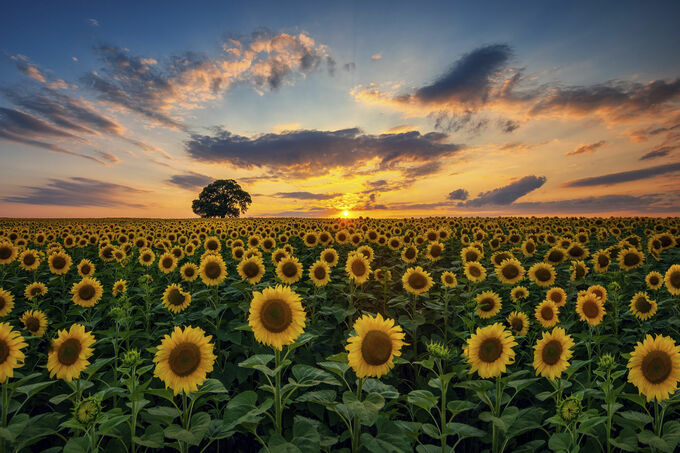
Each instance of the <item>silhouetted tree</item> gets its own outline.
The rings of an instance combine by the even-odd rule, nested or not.
[[[228,179],[224,180],[217,180],[211,183],[204,188],[199,195],[198,199],[192,201],[192,206],[193,212],[202,217],[207,218],[218,217],[222,218],[227,217],[239,217],[240,213],[245,213],[252,202],[250,195],[242,189],[240,185],[234,180]]]

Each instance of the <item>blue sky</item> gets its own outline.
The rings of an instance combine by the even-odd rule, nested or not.
[[[202,182],[227,176],[241,181],[255,197],[252,215],[333,215],[348,208],[358,215],[513,214],[676,213],[678,145],[677,126],[680,33],[675,22],[680,12],[679,2],[593,2],[575,6],[557,2],[204,2],[59,2],[27,2],[4,7],[0,23],[0,109],[0,126],[13,133],[0,138],[2,209],[8,215],[151,215],[165,217],[191,217],[190,203]],[[77,106],[87,106],[87,131],[62,122]],[[583,187],[572,181],[611,175],[607,184]],[[355,151],[348,165],[335,155],[343,145]],[[102,197],[79,199],[79,191],[99,187]],[[174,176],[191,176],[192,185],[182,187],[170,182]],[[485,201],[484,194],[503,189],[511,196]],[[470,200],[453,200],[449,195],[460,188],[469,193]],[[642,168],[653,168],[642,177],[615,176]],[[224,50],[244,52],[259,46],[254,60]],[[359,129],[334,145],[339,129]],[[522,181],[531,176],[542,182],[529,190]],[[219,77],[218,89],[211,91],[207,78]],[[112,99],[112,86],[128,100]],[[253,151],[272,159],[247,159]],[[433,87],[435,97],[424,99],[427,86]],[[303,155],[304,163],[284,153]],[[159,92],[147,94],[144,83]],[[179,64],[197,66],[190,72]],[[513,85],[500,95],[505,82]],[[106,91],[93,85],[106,82]]]

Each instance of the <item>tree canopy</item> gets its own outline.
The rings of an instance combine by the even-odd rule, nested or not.
[[[192,205],[193,212],[204,218],[223,217],[239,217],[240,214],[245,213],[252,202],[250,194],[243,190],[239,184],[234,180],[230,179],[217,180],[204,187],[197,200],[193,200]]]

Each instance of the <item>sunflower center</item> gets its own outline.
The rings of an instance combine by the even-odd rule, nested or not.
[[[500,357],[503,350],[503,346],[499,338],[488,338],[482,341],[480,345],[478,354],[480,359],[481,360],[487,363],[491,363],[495,361]]]
[[[29,266],[34,264],[36,260],[36,258],[34,255],[30,254],[29,254],[24,257],[23,261],[25,265]]]
[[[653,384],[658,384],[666,380],[672,370],[672,362],[670,356],[665,351],[655,350],[648,353],[644,358],[641,365],[641,371],[646,379]]]
[[[680,288],[680,271],[675,271],[671,273],[669,280],[673,288]]]
[[[168,300],[171,305],[173,305],[178,306],[183,304],[185,300],[185,295],[184,295],[176,288],[172,288],[168,294]]]
[[[37,317],[30,317],[25,320],[25,325],[26,329],[32,332],[36,332],[38,331],[40,327],[40,323]]]
[[[430,250],[430,254],[434,257],[438,257],[440,256],[442,251],[440,246],[436,245],[434,246],[432,246]]]
[[[452,284],[453,282],[453,277],[451,275],[447,275],[444,277],[444,281],[448,284]]]
[[[79,356],[82,349],[82,346],[79,340],[75,338],[69,338],[61,344],[60,348],[58,352],[58,358],[59,362],[63,365],[69,366],[75,363]]]
[[[205,273],[207,277],[211,279],[215,279],[219,277],[221,274],[221,269],[218,263],[213,261],[206,263],[205,269]]]
[[[553,365],[557,363],[560,359],[563,351],[563,347],[560,341],[553,339],[544,345],[541,356],[543,362],[548,365]]]
[[[541,309],[541,316],[544,320],[549,321],[553,319],[554,315],[553,309],[550,306],[546,306]]]
[[[637,265],[640,261],[640,259],[638,255],[634,253],[627,253],[624,257],[624,261],[625,265],[629,266],[633,266]]]
[[[324,260],[328,263],[333,263],[334,261],[334,255],[331,253],[328,253],[324,254]]]
[[[32,295],[30,296],[36,296],[41,295],[42,292],[42,288],[38,286],[34,286],[36,287],[31,288],[30,294]]]
[[[289,278],[293,277],[297,274],[298,270],[297,266],[292,262],[285,262],[281,270],[284,275],[285,276]]]
[[[4,363],[8,357],[10,352],[9,346],[5,340],[1,339],[0,340],[0,364]]]
[[[585,268],[582,266],[581,265],[577,265],[574,270],[577,277],[581,277],[585,276]]]
[[[598,263],[600,267],[604,267],[608,266],[610,261],[608,257],[605,255],[599,255],[598,258]]]
[[[477,254],[474,252],[467,252],[465,256],[466,261],[476,261],[477,259]]]
[[[600,313],[599,306],[595,301],[591,300],[586,300],[582,306],[582,310],[585,316],[592,319],[597,317]]]
[[[253,278],[257,276],[259,273],[259,266],[255,263],[251,261],[244,264],[243,269],[244,274],[249,278]]]
[[[635,307],[637,311],[643,314],[645,314],[649,312],[652,308],[652,306],[645,297],[638,297],[636,301],[635,302]]]
[[[365,275],[366,271],[366,267],[362,260],[354,260],[351,265],[351,269],[354,275],[358,277]]]
[[[536,271],[535,275],[537,280],[542,282],[546,282],[550,280],[552,276],[549,270],[545,268],[540,268]]]
[[[427,284],[427,279],[422,273],[414,272],[409,276],[408,281],[409,285],[414,289],[419,290],[425,288]]]
[[[7,259],[12,255],[11,250],[9,247],[5,246],[4,247],[0,247],[0,259],[4,259],[3,260]]]
[[[276,333],[284,332],[292,323],[292,311],[289,305],[284,300],[278,299],[271,299],[266,301],[265,301],[261,309],[260,319],[263,325],[269,332]]]
[[[659,280],[658,276],[654,275],[649,277],[649,282],[652,286],[656,286],[659,282]],[[680,281],[680,278],[679,279]]]
[[[88,264],[84,264],[86,265],[81,266],[81,273],[87,275],[90,273],[90,269],[91,269],[89,265]]]
[[[559,262],[562,260],[563,256],[561,252],[557,251],[554,251],[549,254],[548,259],[552,262]]]
[[[199,367],[201,360],[201,353],[199,348],[195,343],[185,342],[176,346],[171,352],[168,361],[169,366],[173,373],[181,377],[187,376],[191,374]]]
[[[503,276],[507,279],[513,279],[519,276],[520,272],[518,268],[514,265],[507,265],[503,267],[502,272]]]
[[[511,328],[516,332],[520,332],[523,330],[524,326],[523,320],[518,317],[516,317],[511,320]]]
[[[412,259],[415,257],[416,253],[415,249],[412,247],[408,247],[410,248],[407,248],[404,254],[405,257],[410,260],[411,259]]]
[[[61,256],[57,256],[52,260],[52,264],[55,269],[63,269],[66,265],[66,260]]]
[[[532,253],[534,252],[535,248],[534,244],[532,243],[527,243],[525,248],[527,252]]]
[[[208,241],[207,245],[207,249],[212,251],[217,250],[218,247],[218,243],[215,241]]]
[[[580,247],[576,246],[571,249],[570,254],[573,257],[580,257],[583,255],[584,251]]]
[[[481,274],[481,270],[476,266],[471,266],[469,269],[469,273],[474,277],[479,277]]]
[[[372,366],[377,366],[385,364],[389,359],[392,353],[392,341],[388,334],[384,332],[376,330],[370,330],[364,337],[361,348],[362,355],[365,362]]]
[[[4,297],[2,296],[0,296],[0,310],[4,309],[6,305],[6,301]]]
[[[321,280],[325,279],[326,275],[326,273],[325,269],[321,266],[317,266],[314,270],[314,275],[316,279]]]
[[[482,299],[479,302],[479,306],[481,310],[487,312],[492,310],[495,306],[495,302],[493,298],[489,297]]]
[[[195,271],[193,267],[187,267],[184,272],[185,276],[190,277],[192,277],[195,273]]]
[[[92,299],[95,295],[96,292],[94,287],[90,284],[85,284],[79,288],[78,293],[79,298],[83,300],[88,300]]]
[[[237,249],[234,254],[237,259],[239,259],[244,256],[244,251],[240,249]]]
[[[551,300],[556,303],[560,303],[562,301],[562,297],[560,293],[555,291],[550,294],[550,300]]]
[[[167,257],[163,259],[162,263],[163,267],[167,269],[171,268],[173,263],[173,259],[169,257]]]

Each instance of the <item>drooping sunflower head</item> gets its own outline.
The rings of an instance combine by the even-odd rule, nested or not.
[[[187,308],[191,302],[191,294],[183,291],[180,285],[176,284],[171,284],[165,290],[162,297],[162,303],[167,309],[176,314]]]
[[[500,296],[493,291],[486,291],[477,295],[476,298],[477,306],[475,310],[479,317],[483,319],[487,319],[493,317],[501,310],[502,304]]]
[[[433,281],[430,274],[418,265],[417,267],[407,269],[402,278],[402,283],[405,290],[412,294],[418,295],[426,293],[433,286]]]
[[[355,321],[353,328],[357,335],[349,337],[346,347],[348,354],[348,363],[359,378],[370,377],[379,378],[388,373],[394,365],[394,357],[401,356],[401,347],[407,344],[403,341],[405,335],[400,326],[394,324],[394,320],[389,318],[384,319],[380,313],[375,317],[364,315]]]
[[[546,254],[544,260],[547,264],[556,265],[560,264],[567,259],[567,254],[565,249],[558,246],[553,246]]]
[[[522,280],[525,274],[525,270],[521,264],[520,261],[514,258],[502,260],[500,265],[496,266],[495,271],[497,276],[500,281],[506,284],[514,284]]]
[[[103,288],[100,282],[94,278],[86,277],[79,282],[74,284],[71,290],[72,297],[72,301],[76,304],[83,307],[92,307],[98,303],[103,294]]]
[[[477,372],[481,378],[488,378],[500,376],[500,374],[506,371],[508,365],[514,362],[515,354],[513,347],[517,345],[511,332],[503,328],[502,324],[498,323],[482,328],[477,328],[476,333],[472,334],[463,350],[463,354],[471,368],[469,373]]]
[[[226,279],[227,275],[226,265],[221,256],[209,254],[203,257],[200,262],[199,273],[201,279],[206,286],[218,286]]]
[[[444,287],[449,288],[455,288],[458,284],[456,275],[453,272],[449,271],[445,271],[441,276],[441,282]]]
[[[91,396],[77,402],[74,408],[73,413],[74,419],[83,426],[86,427],[94,425],[101,414],[102,410],[102,406],[100,397],[95,396]]]
[[[303,274],[303,269],[302,265],[296,257],[290,256],[280,260],[276,268],[277,277],[285,284],[293,284],[300,280]]]
[[[300,296],[286,286],[277,285],[275,288],[269,287],[260,292],[254,292],[249,311],[249,323],[258,342],[281,350],[283,346],[291,344],[303,333],[305,324],[306,315],[301,303]]]
[[[59,330],[57,338],[52,340],[51,349],[48,355],[48,360],[47,367],[50,373],[50,378],[55,376],[59,379],[64,379],[70,382],[73,379],[79,377],[81,372],[85,370],[89,364],[88,358],[92,355],[93,351],[91,347],[95,341],[94,337],[90,332],[86,332],[84,326],[79,324],[73,324],[69,330]]]
[[[628,381],[635,385],[641,394],[645,395],[648,402],[655,398],[659,402],[669,398],[669,395],[675,391],[680,380],[680,346],[677,346],[671,337],[660,335],[654,337],[647,335],[643,342],[638,342],[634,350],[631,354],[627,366],[629,370]]]
[[[309,276],[315,286],[319,287],[324,286],[330,281],[330,268],[328,264],[322,260],[318,260],[314,263],[313,263],[309,270]]]
[[[20,319],[24,325],[24,329],[31,333],[31,335],[38,337],[42,337],[46,330],[48,325],[48,321],[47,317],[43,311],[37,310],[28,310],[22,314]]]
[[[562,420],[568,424],[576,422],[580,416],[583,411],[583,407],[581,402],[581,398],[576,396],[571,396],[561,401],[558,406],[558,414]]]
[[[576,311],[582,321],[586,321],[590,326],[597,326],[602,322],[603,318],[606,313],[603,300],[592,293],[586,292],[585,294],[577,298]]]
[[[637,292],[631,299],[630,306],[630,310],[638,319],[642,320],[646,320],[650,318],[656,314],[658,307],[657,302],[654,300],[649,299],[649,298],[645,292]]]
[[[607,250],[602,250],[597,252],[593,255],[592,260],[594,267],[595,272],[600,273],[606,273],[611,263],[611,258]]]
[[[26,286],[26,288],[24,292],[24,296],[31,301],[48,293],[48,288],[44,283],[40,282],[33,282]]]
[[[572,262],[570,267],[571,273],[570,280],[573,281],[581,280],[585,278],[589,271],[589,269],[584,261],[578,260]]]
[[[670,294],[676,295],[680,295],[680,264],[672,264],[669,268],[665,274],[664,278],[664,282],[667,289]]]
[[[574,345],[574,342],[570,335],[566,335],[564,328],[556,327],[549,333],[544,331],[541,339],[539,339],[534,347],[534,360],[533,364],[536,374],[550,379],[554,379],[560,376],[562,372],[568,368],[570,359],[573,353],[571,349]]]
[[[590,253],[588,249],[584,246],[578,243],[572,243],[567,250],[567,254],[570,259],[586,259]]]
[[[369,279],[371,271],[370,264],[363,254],[355,253],[349,253],[347,260],[345,270],[349,278],[356,284],[362,284]]]
[[[0,323],[0,384],[4,385],[8,378],[13,377],[13,370],[17,368],[22,367],[25,356],[21,350],[27,346],[23,338],[18,331],[13,330],[9,323]]]
[[[240,261],[237,267],[237,271],[242,279],[247,281],[251,284],[256,284],[261,280],[265,273],[265,267],[262,258],[254,256]]]
[[[486,278],[487,274],[486,270],[482,264],[476,261],[471,261],[464,264],[464,272],[467,279],[471,282],[477,283],[482,281]]]
[[[529,296],[529,292],[527,288],[523,286],[516,286],[518,287],[514,287],[511,291],[511,299],[516,302],[521,299],[525,299]]]
[[[529,270],[529,279],[537,285],[541,287],[546,287],[550,286],[555,283],[556,273],[555,269],[552,264],[542,263],[535,263]]]
[[[202,329],[188,326],[183,329],[176,325],[170,335],[166,334],[158,348],[153,360],[155,364],[154,376],[160,378],[164,383],[166,388],[171,388],[176,396],[181,392],[188,394],[196,390],[206,380],[207,374],[212,371],[216,357],[213,352],[214,345],[210,342],[212,336],[206,336]]]
[[[558,314],[559,316],[559,309],[555,303],[551,300],[543,300],[536,308],[534,314],[537,321],[545,328],[550,328],[556,325],[559,321]]]
[[[383,267],[375,270],[373,275],[374,275],[375,280],[382,284],[385,285],[392,281],[392,274],[390,270]]]
[[[562,288],[558,287],[554,287],[549,289],[546,293],[546,299],[554,302],[557,307],[561,307],[565,305],[567,301],[567,296],[566,291]]]
[[[529,318],[526,314],[522,312],[514,311],[508,316],[507,321],[508,324],[513,333],[514,336],[524,336],[528,333],[529,325]]]
[[[112,290],[112,293],[114,297],[123,294],[127,292],[127,281],[122,279],[120,279],[114,283]]]
[[[527,240],[523,242],[521,248],[524,255],[528,257],[529,256],[533,256],[536,251],[536,244],[533,239],[527,239]]]

